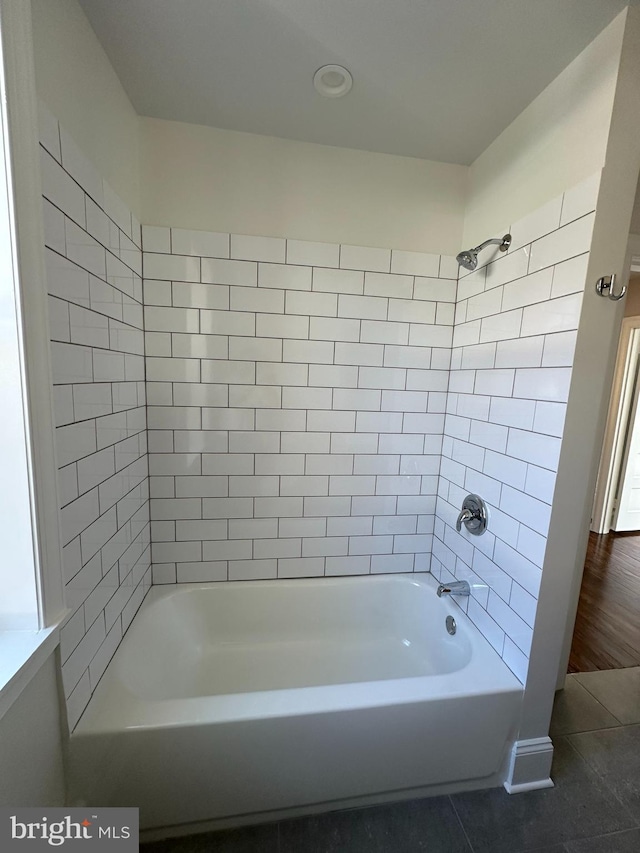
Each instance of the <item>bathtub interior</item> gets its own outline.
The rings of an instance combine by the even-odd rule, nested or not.
[[[140,699],[156,700],[232,694],[447,674],[465,667],[471,656],[471,641],[464,629],[457,638],[444,631],[444,617],[439,613],[439,630],[433,630],[438,614],[427,606],[424,582],[401,576],[371,582],[364,587],[361,579],[309,581],[259,582],[217,585],[196,584],[154,589],[133,624],[127,654],[117,655],[113,666],[121,682]]]

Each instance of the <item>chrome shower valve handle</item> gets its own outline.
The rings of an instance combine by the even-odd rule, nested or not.
[[[474,516],[472,512],[468,509],[462,509],[458,516],[456,523],[456,528],[459,533],[463,523],[466,525]]]
[[[461,511],[458,516],[456,523],[456,529],[460,532],[463,524],[470,533],[474,535],[482,535],[487,528],[488,520],[488,514],[486,504],[480,496],[473,494],[469,494],[464,499]]]

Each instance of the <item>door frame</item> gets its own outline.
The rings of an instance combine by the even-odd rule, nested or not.
[[[634,330],[640,329],[640,315],[623,318],[622,323],[604,441],[599,467],[592,515],[591,530],[599,534],[608,533],[611,529],[614,506],[624,453],[624,440],[634,397],[635,372],[633,366],[640,350],[640,336],[633,334]],[[637,260],[640,270],[640,255]]]

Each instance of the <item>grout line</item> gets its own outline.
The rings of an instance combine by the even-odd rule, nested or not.
[[[465,827],[461,817],[457,809],[452,795],[448,795],[448,799],[467,843],[471,852],[474,853],[474,849]]]
[[[617,720],[620,726],[632,725],[636,725],[640,724],[640,718],[637,723],[631,724],[623,723],[608,707],[595,696],[583,682],[576,678],[575,680],[583,689],[587,691],[592,698],[613,717]],[[572,675],[579,675],[582,673],[576,673]],[[574,733],[578,735],[578,732]],[[612,727],[606,727],[609,728],[614,728]]]

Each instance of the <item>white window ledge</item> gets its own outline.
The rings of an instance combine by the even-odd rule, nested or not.
[[[59,641],[59,624],[39,631],[0,631],[0,719],[1,719],[54,650]]]

